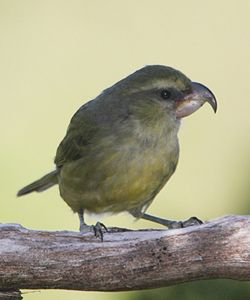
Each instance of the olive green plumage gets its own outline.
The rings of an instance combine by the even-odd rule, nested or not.
[[[180,72],[169,67],[156,65],[144,67],[106,90],[93,100],[83,105],[72,118],[65,137],[58,147],[55,159],[56,171],[42,178],[39,186],[39,180],[20,191],[18,196],[33,191],[41,191],[58,182],[61,196],[74,212],[81,214],[84,210],[96,213],[108,212],[117,213],[123,211],[127,211],[137,216],[141,215],[168,180],[175,170],[178,161],[179,149],[177,134],[180,122],[176,115],[176,102],[192,91],[192,82]],[[169,92],[168,99],[164,99],[163,90]]]
[[[141,210],[145,205],[149,204],[160,189],[174,172],[178,159],[178,146],[177,133],[179,126],[179,122],[173,114],[173,103],[162,100],[159,90],[168,85],[180,91],[190,88],[190,81],[180,73],[172,69],[159,66],[149,66],[133,74],[105,91],[94,100],[81,107],[72,119],[65,138],[59,146],[55,160],[56,165],[61,168],[59,178],[59,188],[62,197],[75,212],[79,212],[83,208],[95,213],[108,211],[116,213],[122,211]]]

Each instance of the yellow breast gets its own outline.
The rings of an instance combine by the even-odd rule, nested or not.
[[[61,194],[64,199],[73,210],[77,212],[81,207],[93,213],[130,211],[134,209],[142,207],[152,200],[173,173],[176,167],[178,160],[178,144],[177,135],[174,131],[172,135],[166,135],[166,132],[152,131],[150,133],[140,132],[135,137],[135,132],[129,136],[118,141],[116,137],[104,139],[98,144],[98,148],[88,154],[88,156],[74,162],[69,163],[62,168],[59,184]]]

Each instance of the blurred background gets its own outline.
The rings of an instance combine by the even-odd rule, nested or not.
[[[179,134],[181,149],[180,161],[176,173],[150,206],[148,212],[163,217],[180,220],[194,215],[206,220],[230,214],[250,214],[250,184],[249,180],[250,160],[250,17],[250,1],[206,1],[191,0],[187,1],[153,0],[122,1],[118,0],[97,1],[77,0],[42,0],[0,0],[0,59],[1,143],[0,154],[1,160],[0,223],[19,223],[28,228],[43,230],[78,230],[78,218],[60,198],[57,187],[40,194],[32,194],[17,200],[16,191],[54,168],[53,164],[56,148],[63,137],[71,117],[80,106],[114,83],[137,69],[149,64],[163,64],[179,69],[192,79],[208,86],[216,95],[218,102],[218,112],[215,116],[208,105],[184,120]],[[184,284],[168,288],[140,292],[110,293],[59,291],[27,291],[23,298],[28,300],[41,299],[105,299],[153,299],[221,299],[250,299],[250,284],[226,280],[214,280]],[[131,228],[149,228],[158,226],[145,221],[136,222],[129,216],[125,214],[106,218],[102,221],[108,226],[117,226]],[[89,223],[96,222],[94,218],[88,218]]]

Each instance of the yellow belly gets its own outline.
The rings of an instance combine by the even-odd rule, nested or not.
[[[75,212],[79,212],[82,208],[94,213],[110,212],[115,213],[123,211],[130,211],[136,209],[141,208],[152,200],[173,173],[176,167],[178,159],[178,143],[177,140],[171,146],[166,141],[162,141],[162,145],[155,147],[133,148],[125,146],[118,151],[114,151],[113,147],[107,147],[102,153],[94,154],[76,161],[68,163],[62,168],[59,181],[59,186],[61,195],[66,202]]]

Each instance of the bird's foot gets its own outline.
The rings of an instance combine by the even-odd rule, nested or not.
[[[177,221],[169,220],[165,219],[150,215],[145,213],[140,217],[142,218],[150,221],[155,222],[162,225],[168,227],[166,228],[172,229],[183,228],[191,226],[199,225],[203,223],[201,220],[196,217],[192,217],[187,220],[183,221]]]
[[[191,217],[187,220],[183,221],[174,221],[168,222],[170,223],[166,226],[170,229],[185,228],[186,228],[186,227],[198,225],[203,224],[203,222],[199,219],[196,217]]]
[[[106,226],[102,223],[98,222],[94,225],[90,226],[84,223],[80,224],[80,232],[86,233],[87,232],[93,232],[95,236],[95,237],[100,238],[103,243],[103,235],[104,231],[107,232],[108,232],[108,230]]]
[[[107,228],[103,223],[97,222],[95,226],[94,224],[92,227],[94,232],[95,237],[99,237],[103,243],[103,234],[104,232],[102,231],[108,232],[108,229]]]

